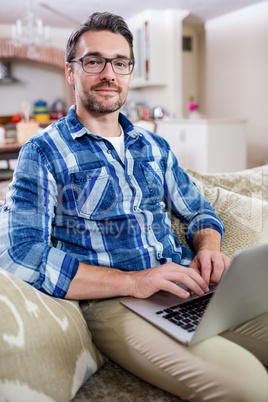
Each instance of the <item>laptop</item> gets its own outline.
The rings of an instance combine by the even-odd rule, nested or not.
[[[120,299],[121,303],[179,341],[187,345],[192,345],[264,313],[268,311],[268,244],[248,248],[236,253],[229,268],[225,273],[221,281],[204,296],[193,295],[187,299],[183,299],[168,292],[161,291],[146,299],[127,297]],[[202,317],[196,318],[199,314]]]

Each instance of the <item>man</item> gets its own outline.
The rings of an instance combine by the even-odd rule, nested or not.
[[[215,337],[191,348],[181,345],[122,306],[117,297],[128,295],[145,298],[160,290],[166,290],[186,299],[193,292],[203,296],[211,282],[217,283],[229,265],[230,259],[219,251],[224,229],[221,220],[178,164],[167,143],[154,134],[133,126],[131,122],[119,112],[126,99],[134,68],[134,59],[131,34],[122,18],[106,13],[95,13],[69,37],[66,53],[66,78],[75,91],[76,105],[71,108],[67,117],[47,128],[44,133],[31,139],[22,149],[15,175],[1,215],[1,265],[42,291],[56,297],[85,300],[82,307],[95,342],[104,353],[136,375],[187,400],[252,401],[253,395],[264,401],[268,394],[268,380],[264,368],[250,353],[221,337]],[[172,231],[166,205],[187,224],[187,236],[196,254],[180,243]]]

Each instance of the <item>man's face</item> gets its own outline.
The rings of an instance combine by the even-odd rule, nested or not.
[[[91,74],[84,72],[80,62],[76,62],[71,65],[67,65],[66,74],[69,83],[75,87],[77,106],[81,106],[88,111],[100,113],[110,113],[120,109],[126,100],[129,86],[131,81],[132,75],[118,75],[114,72],[110,63],[107,63],[105,68],[101,73]],[[96,55],[108,58],[123,57],[130,58],[130,48],[128,43],[122,35],[112,33],[108,31],[101,31],[99,32],[87,32],[83,34],[78,43],[76,51],[75,58],[80,58],[89,55]],[[72,66],[72,72],[70,69]]]

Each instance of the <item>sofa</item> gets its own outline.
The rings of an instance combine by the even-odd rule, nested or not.
[[[61,300],[45,295],[1,268],[0,269],[0,401],[24,402],[50,402],[113,401],[132,401],[137,400],[156,401],[179,401],[180,399],[148,384],[131,375],[104,356],[95,346],[84,318],[82,308],[78,301]],[[268,242],[268,165],[238,172],[210,174],[201,174],[187,169],[188,174],[221,217],[226,229],[221,251],[232,257],[237,250]],[[184,224],[172,215],[172,226],[181,241],[186,243]]]

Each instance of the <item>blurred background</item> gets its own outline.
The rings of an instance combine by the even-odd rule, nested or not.
[[[190,156],[184,160],[187,168],[189,158],[194,158],[195,153],[186,149],[188,128],[197,127],[200,133],[213,127],[215,139],[219,135],[219,145],[225,137],[228,146],[222,157],[227,161],[222,164],[221,170],[227,170],[231,159],[241,156],[239,165],[231,165],[231,170],[257,166],[268,162],[268,1],[232,0],[208,0],[201,2],[197,0],[159,0],[127,2],[123,0],[104,0],[89,2],[85,0],[70,2],[63,0],[32,1],[14,0],[8,2],[1,0],[0,27],[0,124],[4,130],[0,136],[11,139],[16,135],[16,124],[25,118],[25,102],[30,106],[29,115],[41,128],[64,115],[74,101],[72,90],[66,82],[64,72],[64,56],[66,41],[72,30],[93,11],[109,11],[124,17],[134,35],[134,45],[136,61],[135,72],[128,98],[123,111],[133,121],[140,119],[155,120],[160,136],[168,131],[174,140],[177,134],[181,142],[181,148]],[[207,147],[205,159],[217,150]],[[215,171],[219,168],[205,168],[192,166],[204,171]]]

